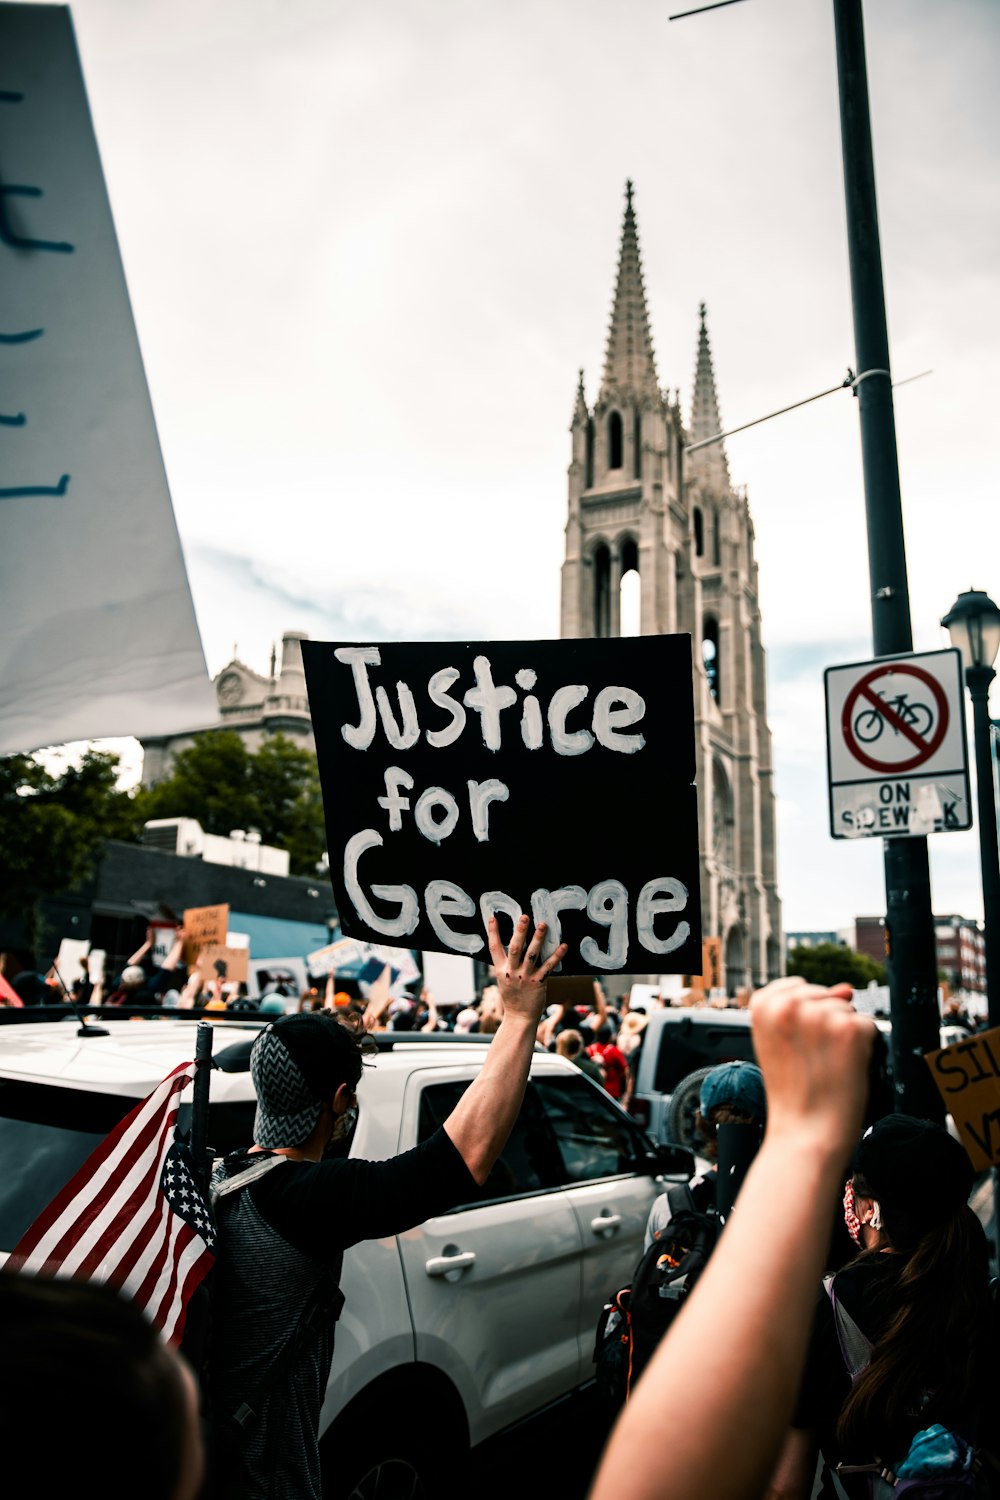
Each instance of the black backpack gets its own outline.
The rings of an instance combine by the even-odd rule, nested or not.
[[[615,1409],[629,1400],[633,1387],[706,1265],[719,1236],[721,1221],[715,1211],[699,1211],[689,1186],[669,1188],[667,1196],[671,1217],[668,1225],[644,1253],[637,1266],[630,1286],[620,1289],[603,1308],[597,1325],[594,1354],[597,1388]]]

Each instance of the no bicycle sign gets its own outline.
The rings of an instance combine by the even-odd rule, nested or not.
[[[924,836],[933,832],[965,830],[971,826],[971,816],[960,655],[955,649],[904,655],[827,669],[825,673],[831,828],[833,838]]]

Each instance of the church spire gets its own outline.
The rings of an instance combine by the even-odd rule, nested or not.
[[[699,306],[700,322],[694,390],[691,413],[690,440],[692,445],[718,434],[722,429],[710,347],[706,324],[706,305],[702,302]],[[731,487],[727,461],[723,444],[719,442],[690,455],[691,469],[716,488],[726,490]]]
[[[584,382],[584,370],[580,368],[573,417],[573,425],[586,424],[589,416],[586,400]]]
[[[626,184],[626,208],[623,226],[614,302],[606,349],[601,395],[614,388],[621,392],[659,397],[659,392],[652,341],[649,326],[633,202],[633,186],[630,179]]]

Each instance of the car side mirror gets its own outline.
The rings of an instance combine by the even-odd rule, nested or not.
[[[693,1152],[686,1147],[673,1143],[652,1145],[647,1152],[647,1161],[652,1175],[668,1177],[686,1182],[692,1178],[695,1172],[695,1157]]]

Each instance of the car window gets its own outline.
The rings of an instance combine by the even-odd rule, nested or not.
[[[695,1070],[733,1060],[756,1062],[750,1026],[700,1024],[684,1017],[676,1023],[664,1025],[660,1033],[652,1090],[669,1095],[685,1077]]]
[[[529,1082],[523,1104],[510,1137],[500,1157],[472,1202],[486,1202],[515,1197],[564,1185],[565,1177],[562,1160],[547,1116],[534,1085]],[[418,1126],[418,1140],[425,1140],[447,1119],[468,1086],[468,1081],[455,1081],[426,1085],[421,1094]]]
[[[72,1177],[115,1125],[136,1107],[138,1099],[0,1078],[0,1220],[0,1251],[10,1251],[40,1213]],[[220,1154],[251,1142],[254,1102],[210,1106],[208,1132],[209,1145]],[[190,1117],[189,1104],[179,1110],[178,1126],[182,1133]]]
[[[640,1137],[609,1099],[583,1077],[539,1077],[535,1085],[557,1140],[568,1182],[581,1182],[620,1174],[646,1170],[645,1155]]]

